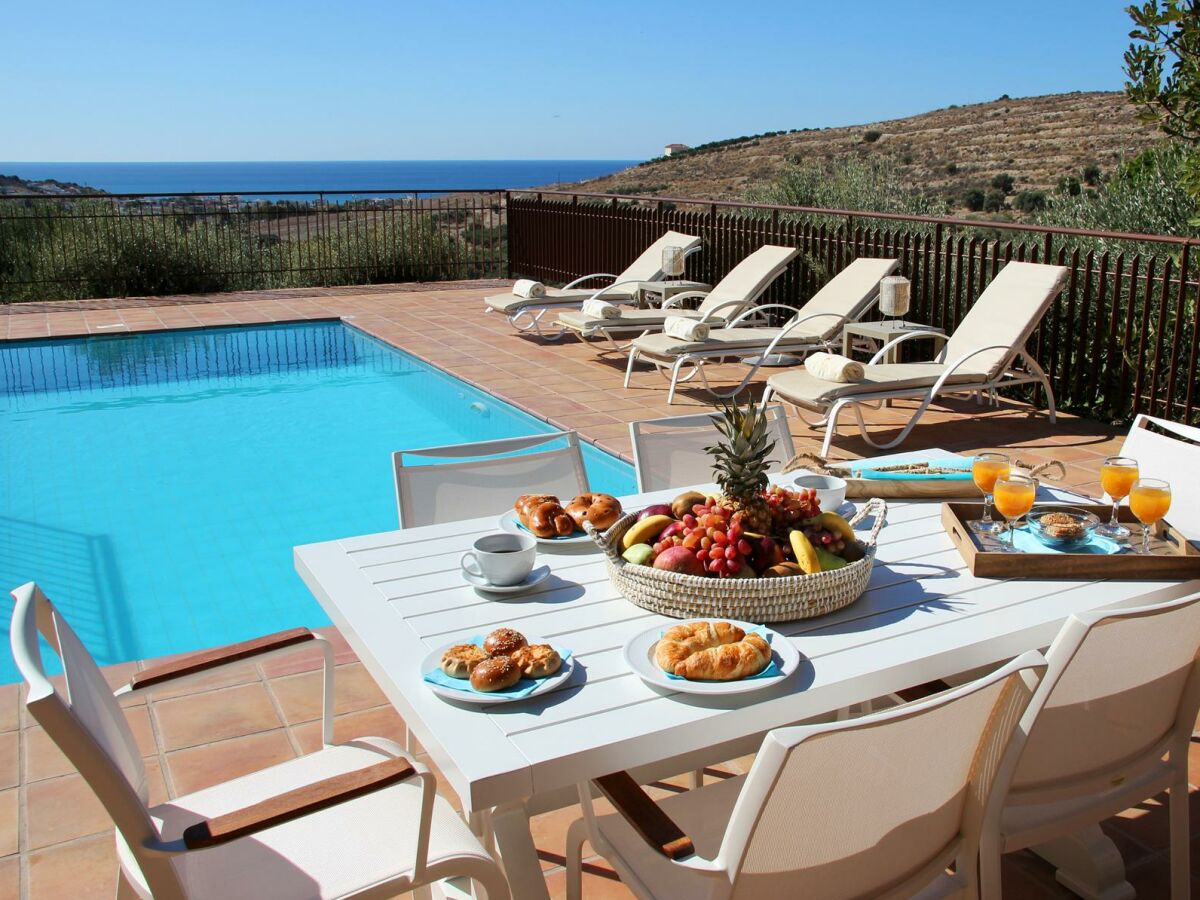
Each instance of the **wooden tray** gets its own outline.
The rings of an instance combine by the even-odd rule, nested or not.
[[[1016,553],[984,549],[965,523],[981,515],[981,503],[951,503],[942,505],[942,522],[972,574],[980,577],[1058,579],[1111,579],[1184,580],[1200,577],[1200,552],[1164,519],[1159,522],[1152,533],[1150,556],[1129,552],[1120,554]],[[1132,542],[1140,542],[1141,526],[1127,507],[1120,507],[1118,520],[1128,525],[1133,533]],[[1107,522],[1111,515],[1111,505],[1069,504],[1073,508],[1086,509]],[[1036,509],[1063,504],[1039,504]]]

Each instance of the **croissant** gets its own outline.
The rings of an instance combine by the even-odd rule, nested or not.
[[[763,671],[771,661],[770,645],[760,635],[751,633],[738,642],[710,648],[695,653],[676,665],[674,674],[692,680],[731,681],[753,676]]]
[[[663,671],[674,672],[676,665],[698,651],[740,641],[746,633],[739,627],[725,621],[715,622],[702,621],[674,626],[665,631],[655,650],[655,662]]]
[[[573,533],[575,529],[574,521],[557,501],[547,501],[529,509],[528,514],[520,516],[524,525],[537,537],[548,538],[559,536],[567,536]]]

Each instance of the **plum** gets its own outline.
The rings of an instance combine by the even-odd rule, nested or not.
[[[663,515],[674,518],[671,506],[667,504],[654,504],[643,509],[637,516],[638,521],[653,515]]]

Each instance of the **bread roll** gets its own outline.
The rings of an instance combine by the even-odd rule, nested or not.
[[[655,662],[664,671],[673,673],[677,664],[698,651],[740,641],[745,635],[744,629],[725,621],[712,622],[708,621],[701,621],[671,627],[665,631],[655,650]]]
[[[533,506],[526,506],[526,513],[520,516],[522,522],[536,537],[547,538],[570,536],[575,530],[575,522],[557,501],[552,499]]]
[[[620,516],[622,511],[619,501],[611,495],[600,493],[586,493],[576,497],[566,506],[565,511],[573,520],[578,530],[584,530],[584,521],[590,521],[595,528],[602,530],[609,528]]]
[[[488,658],[488,654],[479,646],[472,644],[461,644],[448,648],[442,655],[440,666],[444,673],[452,678],[466,679],[476,665]]]
[[[483,692],[492,692],[502,690],[514,685],[521,679],[521,670],[508,656],[494,656],[475,665],[470,674],[470,684],[475,690]]]
[[[676,665],[674,674],[692,680],[731,681],[753,676],[763,671],[771,662],[771,650],[766,640],[757,634],[751,633],[738,642],[710,648],[695,653]]]
[[[496,629],[487,635],[483,643],[483,650],[489,655],[495,656],[500,655],[506,656],[510,655],[527,644],[525,636],[514,629],[505,627]]]
[[[551,646],[547,644],[525,646],[517,650],[510,657],[524,676],[532,678],[544,678],[556,673],[561,667],[563,662],[558,652]]]

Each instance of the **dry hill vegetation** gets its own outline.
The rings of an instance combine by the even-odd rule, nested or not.
[[[572,184],[580,190],[612,193],[726,199],[738,199],[776,179],[791,163],[830,162],[848,157],[889,157],[906,188],[947,198],[955,210],[963,209],[963,194],[972,189],[988,190],[997,175],[1011,175],[1014,191],[1053,190],[1064,176],[1078,178],[1087,167],[1096,166],[1107,176],[1119,162],[1154,144],[1161,136],[1154,126],[1137,121],[1136,110],[1121,92],[1087,92],[1015,99],[1003,98],[992,102],[952,107],[905,118],[847,127],[797,130],[719,142],[708,150],[701,146],[680,157],[655,159],[610,176]]]

